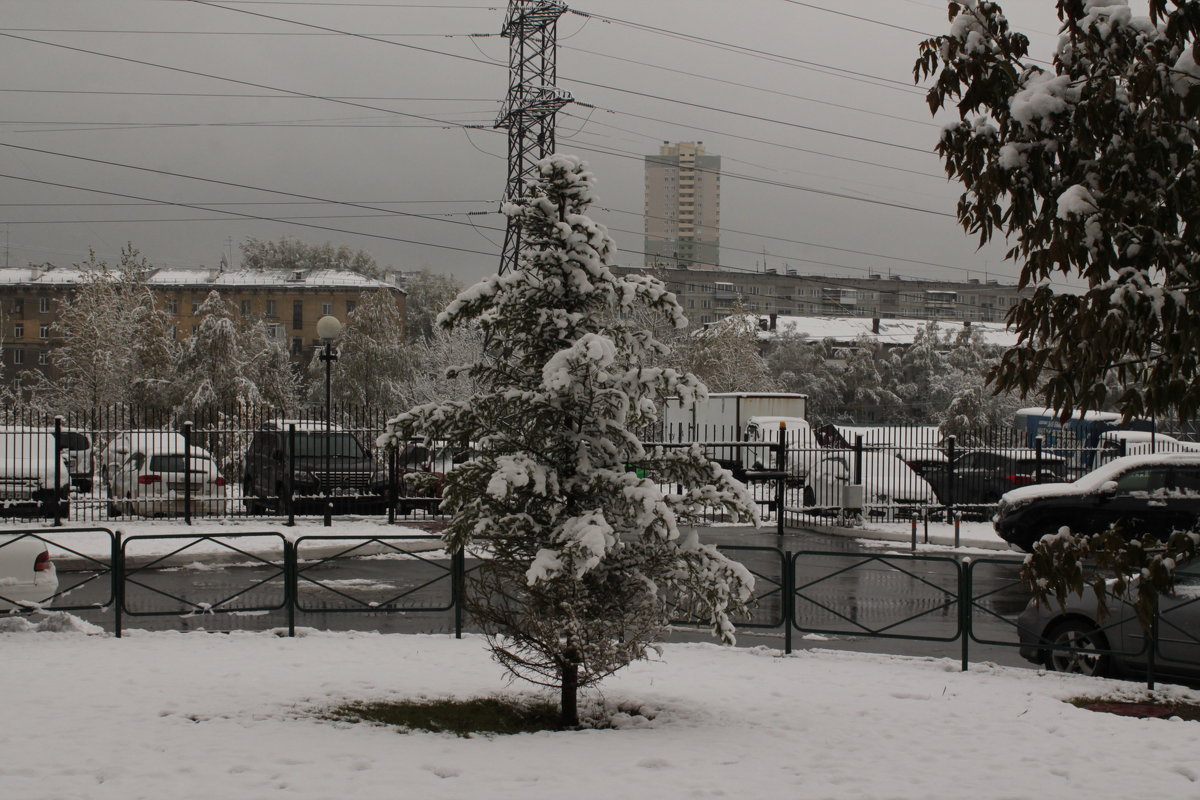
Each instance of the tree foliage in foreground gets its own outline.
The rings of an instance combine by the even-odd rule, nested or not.
[[[994,387],[1044,393],[1047,405],[1065,412],[1100,408],[1106,401],[1105,373],[1114,369],[1123,388],[1116,405],[1129,416],[1176,414],[1191,419],[1200,408],[1200,255],[1200,90],[1200,74],[1194,47],[1200,17],[1200,3],[1149,0],[1150,19],[1134,17],[1126,3],[1101,0],[1058,0],[1062,31],[1052,64],[1045,66],[1029,58],[1027,37],[1010,29],[998,3],[950,2],[951,33],[924,41],[914,75],[935,79],[926,99],[935,113],[952,102],[961,120],[944,128],[937,148],[949,177],[964,184],[957,211],[960,224],[983,243],[1001,235],[1012,244],[1006,256],[1021,264],[1020,286],[1035,288],[1010,311],[1008,320],[1020,338],[989,376]],[[1051,282],[1060,275],[1080,279],[1087,288],[1081,293],[1056,291]]]
[[[1007,315],[1020,340],[988,375],[993,388],[1042,393],[1048,406],[1069,412],[1101,408],[1110,397],[1106,379],[1114,372],[1120,389],[1115,405],[1128,416],[1174,414],[1190,420],[1200,408],[1200,74],[1196,35],[1200,27],[1200,1],[1148,0],[1150,18],[1135,17],[1126,3],[1109,0],[1058,0],[1061,36],[1049,67],[1030,60],[1027,37],[1011,30],[998,3],[965,0],[948,3],[951,33],[924,41],[913,75],[935,79],[926,99],[933,113],[953,102],[960,121],[944,128],[937,147],[948,175],[965,186],[957,208],[959,222],[983,244],[999,234],[1011,243],[1007,257],[1021,264],[1021,287],[1035,287]],[[1139,613],[1144,619],[1156,593],[1170,587],[1177,561],[1195,556],[1197,534],[1179,533],[1166,543],[1127,538],[1118,530],[1084,538],[1065,531],[1038,542],[1022,574],[1040,600],[1082,590],[1085,560],[1091,560],[1113,581],[1093,580],[1099,597],[1128,588],[1128,575],[1137,575]],[[1060,275],[1083,281],[1082,293],[1057,292],[1051,282]]]
[[[443,327],[478,325],[489,345],[482,358],[461,370],[482,388],[474,397],[416,407],[394,419],[381,443],[397,446],[416,433],[472,447],[476,456],[447,475],[442,508],[451,515],[444,537],[449,548],[484,551],[468,597],[472,615],[481,623],[496,659],[516,677],[561,689],[563,724],[577,723],[577,691],[650,652],[671,618],[679,613],[710,621],[715,635],[732,642],[734,617],[750,599],[753,579],[745,569],[699,541],[692,525],[703,508],[722,510],[739,519],[753,519],[754,503],[743,486],[696,448],[647,452],[633,431],[653,421],[665,396],[703,394],[703,384],[672,369],[646,366],[664,350],[647,328],[633,321],[638,309],[655,313],[679,328],[687,323],[674,297],[653,277],[615,275],[610,266],[615,247],[605,228],[584,215],[592,199],[593,176],[576,157],[558,155],[542,160],[521,201],[503,208],[522,228],[524,246],[517,269],[487,279],[461,293],[438,320]]]

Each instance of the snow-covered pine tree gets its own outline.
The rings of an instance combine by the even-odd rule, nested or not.
[[[563,724],[577,724],[577,691],[648,653],[674,612],[701,615],[723,641],[733,641],[733,618],[751,598],[753,576],[685,528],[704,507],[722,509],[738,518],[753,518],[754,505],[745,488],[696,449],[647,452],[633,431],[654,420],[661,400],[669,395],[693,396],[707,391],[697,380],[670,369],[642,367],[662,347],[645,328],[626,322],[636,307],[649,308],[681,327],[687,323],[673,295],[652,277],[617,277],[609,267],[615,247],[605,228],[584,215],[593,198],[593,174],[574,156],[554,155],[539,162],[522,202],[506,204],[503,211],[521,224],[524,246],[517,269],[487,279],[461,293],[438,319],[444,327],[478,323],[490,343],[483,359],[465,369],[484,389],[473,398],[416,407],[394,419],[380,443],[395,446],[416,433],[473,447],[476,456],[447,475],[442,508],[451,515],[444,537],[450,550],[470,548],[484,552],[468,601],[499,663],[520,678],[561,689]],[[675,494],[660,490],[659,482],[683,488]]]

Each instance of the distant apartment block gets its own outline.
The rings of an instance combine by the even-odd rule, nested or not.
[[[180,340],[192,335],[199,327],[198,309],[212,290],[217,290],[236,315],[263,319],[272,335],[285,343],[298,367],[305,365],[320,342],[315,325],[320,316],[332,315],[344,322],[366,292],[389,292],[403,315],[405,308],[405,292],[395,285],[345,270],[228,270],[199,268],[151,269],[145,279],[156,295],[158,308],[166,312],[171,336]],[[32,369],[54,377],[51,354],[56,344],[54,328],[62,301],[71,295],[81,278],[80,270],[74,267],[0,268],[0,339],[5,379],[12,385],[30,384]]]
[[[621,267],[626,271],[651,274],[665,282],[669,290],[674,292],[692,323],[698,325],[713,323],[731,314],[739,304],[744,312],[762,315],[863,317],[882,319],[904,319],[1003,322],[1008,310],[1031,291],[993,280],[947,281],[891,278],[877,275],[861,278],[832,277],[800,274],[795,270],[755,272],[659,267]]]
[[[644,264],[648,267],[699,269],[717,269],[719,265],[720,195],[721,156],[707,155],[702,142],[682,142],[675,144],[664,142],[658,154],[645,156]]]

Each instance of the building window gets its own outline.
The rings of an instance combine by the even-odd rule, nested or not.
[[[293,353],[300,353],[303,348],[303,343],[301,337],[293,337],[292,340],[292,349],[291,347]]]
[[[14,338],[20,339],[24,337],[24,325],[20,323],[14,324]]]
[[[48,339],[50,335],[50,325],[46,323],[42,323],[39,327],[39,338],[44,339]]]
[[[356,307],[356,302],[352,300],[348,300],[346,303],[346,311],[347,315],[352,314]]]
[[[193,301],[191,304],[191,313],[194,317],[198,312],[200,303]]]
[[[266,313],[268,317],[273,317],[277,316],[277,308],[275,300],[267,300],[267,311]]]
[[[172,325],[170,330],[171,332],[169,337],[173,340],[177,340],[178,336],[178,325]]]
[[[191,328],[191,335],[194,336],[198,333],[199,327],[200,326],[194,325]]]
[[[39,313],[48,313],[50,309],[49,308],[49,297],[39,297]]]
[[[24,362],[24,350],[17,349],[12,351],[14,365],[22,365]]]
[[[249,316],[251,312],[251,300],[242,300],[240,304],[240,311],[243,316]]]
[[[267,325],[267,331],[270,338],[280,340],[284,339],[284,333],[283,326],[278,323],[272,323]]]
[[[303,329],[303,302],[298,300],[293,301],[292,326],[295,329]]]
[[[165,304],[167,313],[173,315],[178,315],[178,299],[168,299]]]
[[[38,357],[38,364],[44,366],[49,364],[49,351],[45,350],[39,352]]]
[[[13,302],[13,314],[16,316],[23,316],[24,312],[24,298],[15,298]]]
[[[322,315],[331,315],[333,311],[333,306],[332,302],[324,302],[322,305]]]

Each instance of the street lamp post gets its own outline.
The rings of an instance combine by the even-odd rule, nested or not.
[[[331,365],[338,357],[332,341],[341,333],[342,323],[335,317],[327,315],[318,319],[316,327],[317,333],[323,342],[323,351],[319,357],[325,363],[325,431],[324,478],[322,482],[325,496],[324,527],[330,527],[332,523],[331,474]]]

